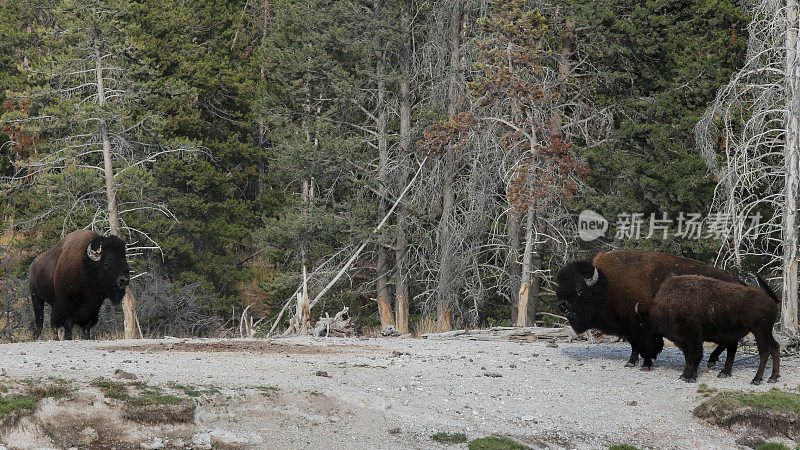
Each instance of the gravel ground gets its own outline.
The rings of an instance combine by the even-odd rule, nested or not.
[[[490,435],[507,436],[537,448],[604,448],[617,442],[652,448],[736,448],[736,433],[703,424],[690,413],[702,400],[696,385],[678,381],[683,365],[682,353],[668,346],[651,372],[622,367],[630,351],[626,343],[610,344],[472,341],[463,339],[344,339],[284,338],[270,340],[177,340],[33,342],[0,345],[0,368],[11,379],[56,376],[84,383],[101,376],[114,379],[116,370],[124,370],[153,385],[176,383],[220,388],[217,401],[202,402],[197,411],[196,432],[236,435],[251,448],[329,448],[436,448],[429,435],[440,431],[465,433],[470,439]],[[718,379],[715,371],[700,374],[699,382],[720,389],[765,391],[777,385],[750,386],[758,358],[737,361],[732,378]],[[797,358],[786,358],[777,388],[794,391],[800,384]],[[277,388],[271,396],[247,393],[267,386]],[[0,432],[0,443],[14,444]]]

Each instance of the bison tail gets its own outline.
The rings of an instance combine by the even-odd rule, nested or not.
[[[765,290],[770,297],[777,303],[778,303],[782,302],[780,300],[772,289],[763,278],[762,278],[757,274],[755,274],[757,280],[760,287]]]

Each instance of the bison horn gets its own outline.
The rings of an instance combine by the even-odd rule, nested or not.
[[[593,275],[591,279],[585,279],[586,284],[590,287],[595,285],[597,282],[599,278],[599,273],[596,267],[595,266]]]
[[[638,307],[639,305],[638,301],[635,305],[635,313],[638,317],[639,315],[639,311]]]
[[[96,250],[92,249],[91,243],[90,243],[87,248],[87,255],[91,260],[96,262],[101,260],[102,245]]]

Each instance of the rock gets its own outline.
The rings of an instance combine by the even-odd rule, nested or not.
[[[326,377],[330,378],[331,376],[326,372],[328,371],[318,370],[315,373],[316,376],[325,377]]]
[[[99,434],[95,429],[90,427],[86,427],[80,432],[79,437],[79,442],[84,445],[89,445],[95,442],[99,439]]]
[[[538,423],[534,416],[528,415],[524,416],[523,415],[520,419],[521,421],[528,422]]]
[[[115,376],[118,378],[130,380],[137,380],[138,378],[135,374],[127,372],[121,369],[117,369],[115,372]]]
[[[746,433],[735,440],[735,444],[751,448],[757,448],[767,442],[761,435],[754,433]]]
[[[388,325],[381,331],[381,335],[385,337],[400,336],[400,332],[396,330],[394,326],[392,325]]]
[[[149,450],[161,449],[165,447],[165,445],[164,441],[160,438],[159,437],[155,437],[151,442],[143,443],[140,444],[141,448]]]
[[[745,434],[754,435],[760,433],[766,433],[770,436],[782,436],[793,438],[800,436],[800,413],[795,411],[769,408],[759,408],[751,406],[744,406],[738,402],[730,400],[724,392],[715,396],[699,405],[693,412],[694,416],[704,419],[710,424],[731,429],[742,428],[748,429]]]
[[[218,447],[228,448],[233,447],[241,447],[256,446],[264,442],[260,435],[254,434],[250,434],[245,436],[236,434],[230,431],[217,429],[210,432],[210,437],[211,447],[215,448]]]
[[[391,434],[398,434],[402,431],[401,430],[398,426],[397,428],[393,428],[388,430],[388,433]]]
[[[210,433],[197,433],[192,438],[192,448],[207,450],[212,449],[211,441],[211,437]]]
[[[134,405],[128,405],[123,412],[123,417],[134,422],[150,424],[173,423],[194,423],[195,417],[196,404],[190,400],[186,400],[176,404]]]
[[[635,401],[627,401],[626,404],[628,406],[636,406],[639,404]]]
[[[549,343],[545,346],[547,347],[552,348],[558,348],[558,344],[554,343]]]
[[[487,377],[492,377],[496,378],[498,377],[502,377],[502,375],[498,373],[494,372],[484,372],[483,375]]]

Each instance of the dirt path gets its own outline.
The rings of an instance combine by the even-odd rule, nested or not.
[[[548,344],[541,342],[490,342],[465,340],[292,338],[273,340],[179,340],[39,342],[0,345],[0,366],[7,379],[19,380],[31,377],[62,377],[83,386],[76,400],[86,411],[101,403],[102,396],[87,386],[96,377],[119,380],[120,370],[150,385],[167,386],[173,383],[220,391],[197,399],[195,423],[124,431],[150,447],[199,446],[209,438],[251,448],[334,448],[434,448],[439,445],[429,439],[436,432],[461,432],[472,438],[499,434],[540,448],[602,448],[618,442],[653,448],[736,448],[737,434],[705,425],[690,413],[702,401],[696,385],[678,381],[683,357],[675,348],[666,348],[652,373],[622,367],[629,351],[626,344]],[[750,386],[758,358],[737,362],[732,378],[718,379],[715,372],[701,374],[699,381],[714,388],[765,391],[776,385]],[[27,433],[18,425],[0,430],[0,441],[10,448],[28,445],[54,445],[31,423]],[[784,360],[780,388],[795,391],[800,383],[797,358]],[[70,400],[47,400],[47,408],[69,407]],[[115,403],[105,400],[103,409]],[[70,424],[78,430],[83,424]]]

